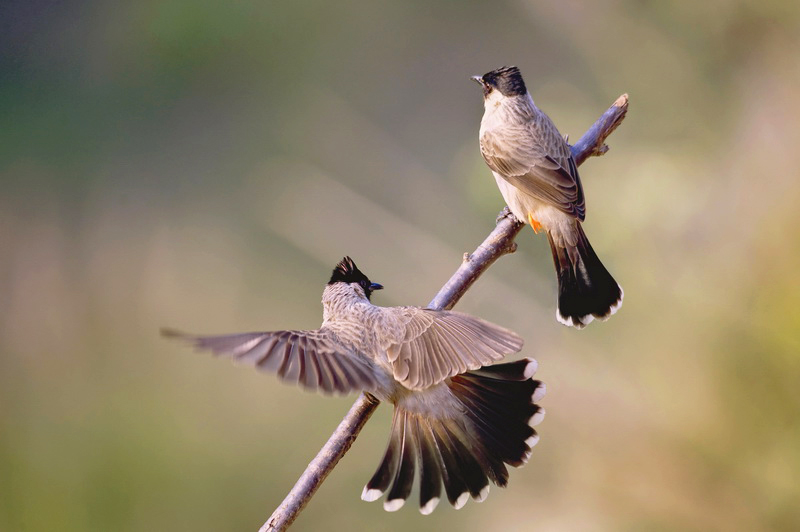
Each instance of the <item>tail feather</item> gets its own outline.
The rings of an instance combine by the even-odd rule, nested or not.
[[[502,364],[497,364],[490,366],[485,366],[472,372],[473,373],[482,376],[511,381],[524,381],[532,377],[538,368],[538,364],[535,359],[526,358],[514,362],[510,362]]]
[[[361,496],[364,501],[373,501],[379,498],[388,488],[394,477],[398,462],[401,452],[404,434],[403,426],[405,417],[403,412],[395,411],[392,428],[387,449],[379,466],[373,476],[364,488]]]
[[[488,450],[513,466],[517,467],[525,462],[524,458],[527,451],[524,441],[535,434],[535,430],[527,424],[528,419],[538,411],[539,407],[533,404],[521,404],[508,401],[509,398],[490,393],[481,389],[482,395],[477,395],[474,389],[468,388],[462,391],[462,401],[469,407],[469,414],[473,422],[473,429],[483,434],[483,446],[493,445]],[[527,393],[527,400],[531,400],[531,393]],[[515,423],[508,423],[511,419]]]
[[[464,506],[470,494],[477,496],[487,484],[485,475],[482,479],[480,467],[466,448],[462,445],[457,437],[450,431],[454,428],[460,431],[460,427],[454,427],[446,420],[439,420],[439,423],[431,423],[438,450],[444,466],[443,473],[445,489],[449,501],[454,508],[459,509]]]
[[[427,422],[418,418],[415,418],[418,447],[420,451],[420,512],[425,515],[430,514],[438,504],[441,497],[442,481],[442,470],[441,461],[431,433],[427,426]]]
[[[623,291],[596,255],[585,234],[580,223],[576,221],[569,236],[559,233],[554,230],[547,233],[558,278],[559,288],[557,318],[563,324],[581,329],[595,319],[606,320],[618,310],[623,300]]]
[[[409,415],[402,415],[402,428],[403,432],[402,443],[402,451],[400,456],[399,467],[396,474],[391,488],[384,503],[384,509],[388,511],[395,511],[402,507],[411,492],[413,483],[417,452],[416,442],[417,440],[413,432],[412,424],[416,424],[416,420],[410,419]]]
[[[508,417],[512,415],[521,419],[527,419],[535,413],[538,406],[524,401],[530,399],[530,386],[525,382],[502,382],[499,386],[495,380],[485,378],[479,379],[470,379],[464,383],[469,377],[459,376],[454,385],[462,394],[462,402],[469,401],[475,409],[487,411],[489,415],[481,419],[497,424],[498,428],[508,431],[514,428],[506,423]]]
[[[364,489],[362,499],[375,500],[389,489],[384,507],[389,511],[399,509],[410,495],[415,467],[419,465],[420,489],[420,510],[424,515],[432,512],[441,498],[443,485],[448,501],[457,509],[462,507],[470,497],[477,501],[485,500],[491,483],[503,487],[507,485],[509,474],[505,464],[517,467],[526,463],[539,437],[533,427],[541,420],[545,410],[535,404],[544,394],[545,386],[540,382],[531,378],[536,369],[536,363],[531,359],[485,367],[453,377],[444,383],[448,397],[460,406],[454,409],[444,407],[432,414],[430,409],[415,411],[411,403],[396,404],[389,444],[379,467]]]
[[[493,452],[489,442],[484,442],[484,445],[473,446],[473,450],[476,458],[485,474],[491,482],[500,487],[505,487],[508,482],[509,475],[505,464],[498,453]],[[476,433],[479,438],[483,436],[491,440],[491,436],[486,436],[486,430],[476,429]],[[488,493],[489,485],[487,482],[486,490],[476,501],[481,502]]]

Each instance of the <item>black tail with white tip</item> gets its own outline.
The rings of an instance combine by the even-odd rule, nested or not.
[[[411,493],[415,472],[419,470],[420,513],[427,515],[435,509],[442,496],[442,487],[449,503],[457,509],[462,508],[470,496],[479,503],[487,497],[491,482],[505,488],[509,477],[506,464],[517,467],[526,463],[539,437],[533,427],[544,418],[544,409],[534,403],[545,395],[545,384],[531,378],[538,366],[532,358],[514,362],[489,366],[453,377],[444,382],[460,407],[454,412],[442,410],[441,414],[413,412],[396,404],[389,443],[381,464],[363,490],[362,500],[374,501],[386,492],[384,507],[387,511],[395,511],[402,507]]]
[[[574,228],[569,235],[547,233],[558,278],[558,299],[557,320],[563,324],[581,329],[595,319],[606,320],[618,310],[623,300],[623,290],[604,266],[592,248],[579,222],[575,222]],[[575,241],[574,245],[566,244],[570,241]]]

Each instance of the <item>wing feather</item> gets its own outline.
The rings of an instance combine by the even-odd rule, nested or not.
[[[169,330],[161,331],[166,336],[177,337],[189,341],[198,349],[211,351],[215,355],[230,357],[236,361],[255,367],[260,370],[276,373],[281,380],[300,385],[309,390],[319,390],[325,393],[346,393],[363,390],[374,390],[377,385],[366,356],[343,345],[334,334],[324,328],[319,330],[262,332],[214,336],[195,336]]]
[[[543,113],[536,118],[522,125],[490,129],[483,132],[480,141],[481,152],[488,166],[496,173],[511,184],[528,195],[555,206],[561,211],[583,220],[585,216],[585,201],[579,174],[568,146],[550,119]]]
[[[385,347],[395,379],[411,390],[424,389],[449,377],[493,363],[508,354],[518,352],[524,342],[514,332],[476,317],[453,311],[439,311],[414,307],[394,307],[385,309],[384,318],[396,327],[399,321],[401,331],[396,338],[389,338]],[[391,326],[387,325],[385,330],[392,330]]]

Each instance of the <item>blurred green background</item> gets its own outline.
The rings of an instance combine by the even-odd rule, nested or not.
[[[456,512],[444,504],[430,517],[419,516],[413,503],[394,515],[358,498],[384,449],[392,409],[384,404],[296,523],[297,530],[800,530],[800,263],[798,149],[800,142],[800,3],[787,1],[606,1],[427,2],[406,0],[214,2],[210,1],[62,2],[39,0],[0,3],[0,530],[254,530],[269,516],[348,409],[354,397],[333,399],[310,394],[158,337],[161,325],[206,333],[318,327],[321,291],[334,264],[346,253],[387,289],[375,296],[378,305],[425,304],[492,227],[503,202],[476,146],[483,99],[469,77],[509,63],[519,65],[538,104],[575,140],[624,91],[632,97],[628,118],[610,140],[611,152],[581,167],[589,207],[585,227],[598,253],[626,290],[625,305],[611,321],[577,332],[554,321],[555,278],[546,239],[527,230],[518,237],[519,252],[499,260],[457,307],[514,328],[527,340],[523,355],[537,357],[548,391],[541,441],[527,467],[512,471],[510,486]]]

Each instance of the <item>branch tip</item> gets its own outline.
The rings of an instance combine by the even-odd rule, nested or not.
[[[602,145],[596,148],[592,155],[595,156],[600,156],[604,155],[609,151],[610,147],[606,144],[602,144]]]

